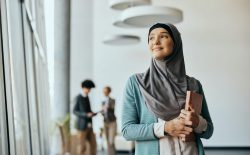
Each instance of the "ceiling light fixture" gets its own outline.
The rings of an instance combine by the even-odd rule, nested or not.
[[[113,24],[114,26],[122,28],[134,28],[134,26],[128,25],[123,22],[120,20],[116,20]]]
[[[183,19],[183,15],[181,10],[174,8],[162,6],[142,5],[144,6],[139,6],[131,7],[127,9],[124,10],[121,15],[121,19],[120,19],[124,24],[136,27],[148,27],[155,23],[170,23],[175,24],[182,21]]]
[[[140,39],[138,36],[132,35],[108,35],[110,36],[106,36],[103,41],[103,43],[111,45],[123,45],[134,44],[139,43]]]
[[[109,0],[109,6],[113,9],[119,10],[123,10],[133,6],[143,5],[147,5],[150,4],[150,0]]]

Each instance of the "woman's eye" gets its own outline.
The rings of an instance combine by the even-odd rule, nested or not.
[[[167,35],[163,35],[163,36],[160,37],[162,38],[168,38],[168,36]]]
[[[150,37],[149,40],[152,40],[153,38],[154,37]]]

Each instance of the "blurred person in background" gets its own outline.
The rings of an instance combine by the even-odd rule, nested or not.
[[[93,87],[94,88],[95,88],[95,84],[90,80],[86,80],[81,83],[82,92],[76,97],[76,103],[73,111],[74,113],[77,117],[77,122],[76,127],[78,131],[77,134],[77,139],[78,141],[76,149],[77,155],[87,155],[86,152],[90,153],[88,154],[91,155],[96,155],[97,148],[96,139],[93,131],[92,118],[92,117],[96,115],[96,113],[93,113],[91,109],[91,106],[88,95]],[[88,150],[86,150],[86,142],[88,141],[90,145],[90,149]]]
[[[111,89],[111,87],[107,86],[103,88],[103,93],[105,97],[105,99],[102,103],[102,112],[104,119],[104,132],[106,136],[107,148],[108,155],[116,155],[115,142],[115,138],[117,130],[117,126],[115,112],[115,101],[114,99],[110,97]]]

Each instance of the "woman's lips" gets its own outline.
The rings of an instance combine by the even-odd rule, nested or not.
[[[153,48],[153,51],[159,51],[163,49],[164,48],[158,47],[157,48]]]

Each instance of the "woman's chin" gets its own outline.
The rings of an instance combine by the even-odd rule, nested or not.
[[[164,60],[164,56],[153,56],[154,59],[159,60]]]

